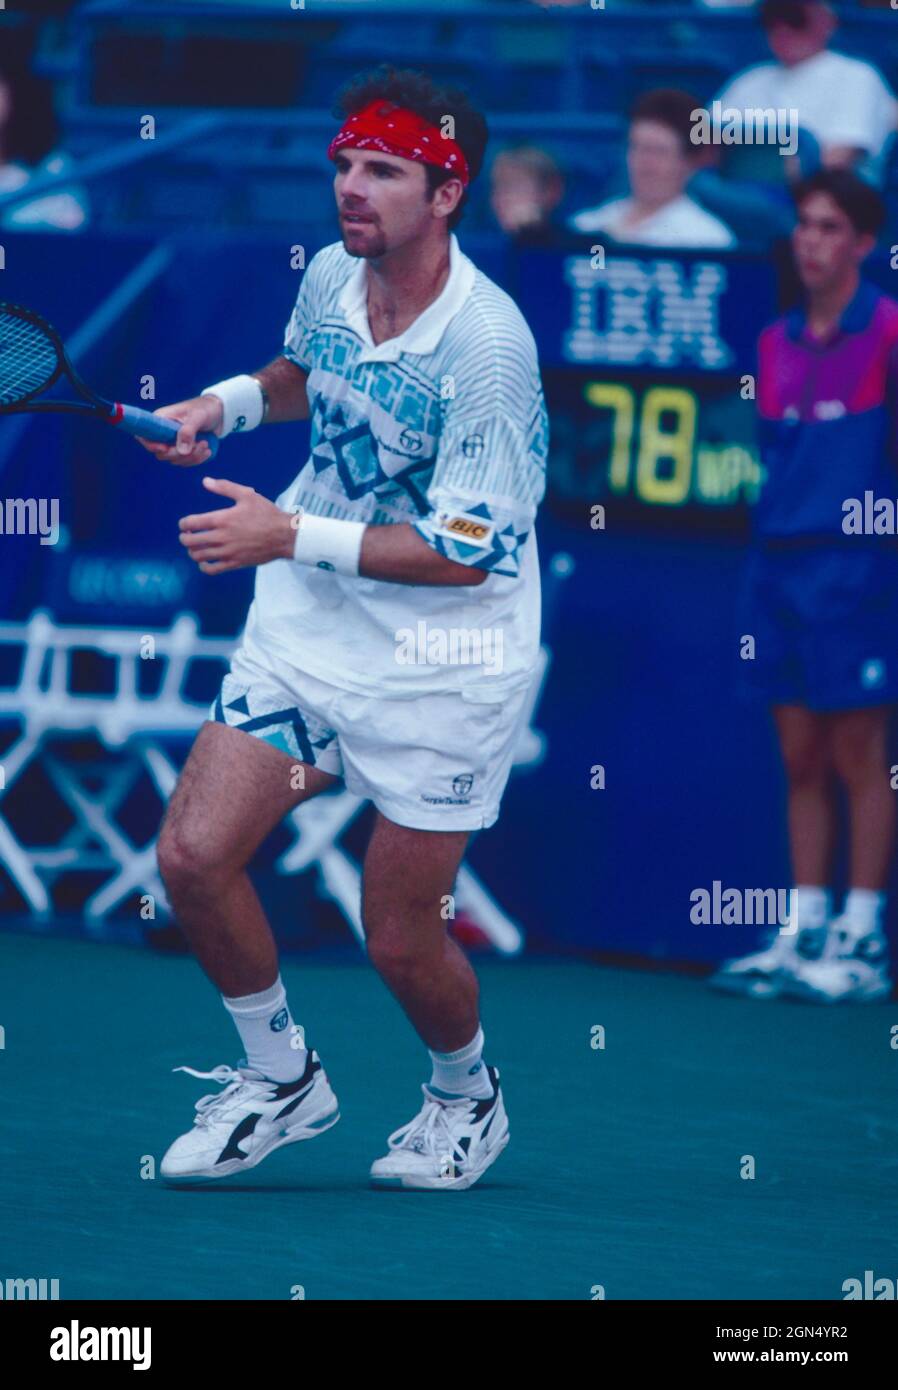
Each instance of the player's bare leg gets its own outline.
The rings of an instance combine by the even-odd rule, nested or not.
[[[363,881],[363,916],[370,959],[429,1049],[449,1053],[467,1044],[478,1030],[478,985],[473,969],[459,946],[450,938],[441,909],[452,888],[469,836],[468,832],[439,832],[401,827],[379,814],[367,849]]]
[[[449,936],[441,909],[452,888],[469,836],[468,832],[437,832],[402,828],[379,814],[366,855],[363,890],[363,914],[370,958],[430,1051],[434,1074],[424,1089],[424,1105],[416,1116],[389,1137],[387,1153],[372,1164],[371,1179],[376,1186],[456,1190],[467,1188],[479,1179],[508,1143],[508,1124],[497,1071],[482,1062],[483,1034],[478,1022],[478,980],[459,946]]]
[[[292,1025],[272,932],[245,869],[262,840],[289,810],[338,780],[239,730],[216,723],[204,724],[183,770],[163,824],[158,847],[159,866],[177,917],[205,971],[219,988],[243,1042],[247,1059],[236,1069],[223,1065],[211,1071],[182,1070],[217,1083],[224,1089],[199,1101],[193,1127],[174,1141],[162,1159],[160,1174],[170,1183],[201,1182],[237,1174],[255,1166],[273,1150],[320,1134],[339,1120],[338,1104],[318,1057]]]
[[[276,944],[246,869],[256,849],[287,812],[338,780],[239,730],[211,722],[202,727],[180,777],[163,822],[157,849],[160,871],[179,923],[204,970],[225,996],[247,995],[269,988],[279,972]]]

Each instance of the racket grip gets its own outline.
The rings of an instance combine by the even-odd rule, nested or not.
[[[171,444],[176,440],[179,426],[175,422],[137,407],[127,405],[117,404],[111,422],[132,435],[156,442]],[[202,432],[196,436],[197,440],[207,443],[213,457],[217,454],[220,441],[212,432]]]

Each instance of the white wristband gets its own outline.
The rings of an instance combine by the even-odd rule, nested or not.
[[[297,508],[294,520],[297,530],[294,548],[294,560],[299,563],[358,577],[362,539],[366,523],[316,516]]]
[[[223,409],[222,427],[216,433],[219,439],[235,431],[244,432],[255,428],[262,423],[265,403],[263,389],[257,378],[246,374],[236,376],[202,389],[201,395],[214,395],[221,400]]]

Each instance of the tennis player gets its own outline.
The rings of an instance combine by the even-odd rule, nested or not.
[[[895,794],[889,782],[888,728],[898,691],[898,546],[894,528],[863,523],[872,498],[894,511],[898,478],[898,304],[862,279],[861,270],[884,223],[885,211],[878,193],[849,171],[827,171],[810,178],[797,191],[798,220],[792,243],[806,303],[766,330],[760,341],[759,401],[767,476],[756,512],[756,545],[749,565],[744,628],[756,638],[756,657],[743,665],[748,684],[772,706],[787,776],[789,833],[794,879],[792,922],[760,951],[725,963],[712,982],[759,998],[784,993],[818,1002],[874,1001],[890,994],[889,961],[883,925],[895,832]],[[837,787],[842,784],[850,820],[849,887],[840,913],[834,917],[830,874],[838,820]]]
[[[269,423],[311,418],[311,452],[291,486],[273,503],[247,486],[220,479],[203,480],[222,506],[181,521],[181,542],[205,575],[256,566],[255,593],[239,649],[180,777],[161,830],[158,863],[178,920],[237,1027],[245,1054],[239,1065],[189,1074],[216,1080],[223,1088],[198,1102],[195,1123],[163,1156],[162,1175],[173,1182],[219,1178],[253,1167],[275,1148],[317,1135],[338,1121],[338,1104],[316,1052],[305,1048],[281,982],[276,945],[245,868],[260,842],[289,810],[340,783],[374,803],[376,819],[364,861],[362,913],[370,959],[429,1049],[432,1069],[420,1113],[393,1134],[370,1174],[376,1184],[414,1188],[468,1189],[509,1142],[498,1071],[484,1062],[476,975],[447,933],[447,906],[470,833],[496,822],[540,645],[540,585],[534,519],[545,485],[547,422],[533,338],[515,304],[462,254],[453,231],[485,153],[487,123],[460,92],[439,88],[423,73],[382,68],[355,80],[341,95],[344,123],[329,146],[341,240],[316,253],[303,277],[281,354],[259,371],[210,385],[199,396],[156,412],[181,424],[176,447],[147,445],[160,459],[202,465],[209,450],[194,437],[205,429],[222,437]]]

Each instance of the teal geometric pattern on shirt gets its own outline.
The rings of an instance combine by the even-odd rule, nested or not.
[[[355,500],[369,493],[395,492],[398,488],[407,494],[417,514],[425,515],[429,508],[426,491],[436,458],[435,450],[422,451],[426,447],[419,431],[407,430],[398,438],[398,448],[389,448],[375,438],[369,422],[362,418],[353,424],[343,404],[329,405],[322,396],[314,397],[312,413],[312,439],[311,462],[316,478],[330,468],[336,469],[343,490],[349,499]],[[398,452],[404,447],[408,453]]]

